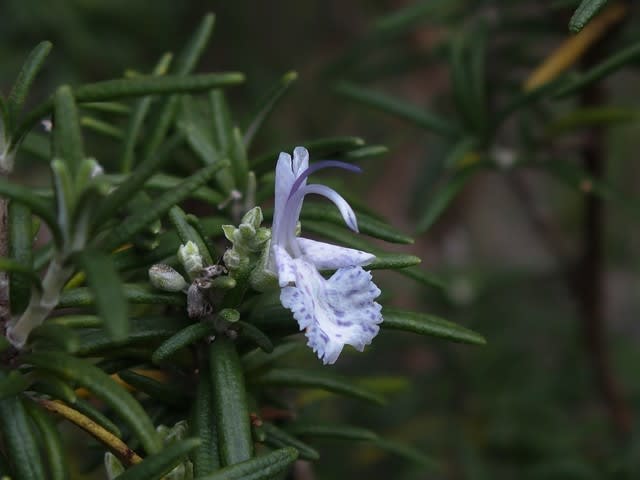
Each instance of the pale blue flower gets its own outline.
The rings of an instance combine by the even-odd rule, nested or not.
[[[282,305],[290,310],[308,339],[308,344],[325,364],[334,364],[346,343],[361,351],[371,342],[379,330],[379,324],[383,321],[380,305],[374,301],[380,294],[378,287],[372,282],[370,273],[361,267],[372,262],[376,258],[373,254],[295,236],[304,197],[311,193],[323,195],[336,205],[349,228],[358,232],[356,217],[352,209],[340,195],[325,185],[307,184],[307,179],[311,173],[324,168],[337,167],[359,172],[359,167],[336,161],[320,161],[309,167],[309,152],[302,147],[296,147],[292,157],[286,153],[281,153],[276,167],[275,200],[269,268],[277,275],[281,291],[280,298]],[[318,270],[337,270],[330,278],[326,280]]]

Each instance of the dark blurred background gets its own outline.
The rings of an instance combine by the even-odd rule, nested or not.
[[[396,333],[384,333],[364,355],[347,354],[337,369],[374,375],[377,386],[389,394],[388,406],[378,409],[314,396],[297,398],[304,418],[328,421],[342,419],[377,430],[391,438],[411,443],[442,465],[442,474],[431,473],[372,447],[323,442],[319,464],[298,473],[300,478],[505,479],[569,479],[636,478],[638,459],[635,413],[640,399],[638,335],[638,227],[609,203],[604,217],[598,306],[602,311],[605,352],[594,352],[585,341],[585,303],[567,281],[572,261],[581,256],[583,197],[533,171],[518,172],[517,178],[496,168],[474,176],[431,229],[417,236],[414,246],[399,248],[422,256],[424,267],[445,279],[445,290],[418,285],[391,273],[377,277],[389,302],[441,315],[482,333],[488,341],[487,347],[468,347]],[[438,45],[447,30],[464,28],[479,17],[502,29],[488,36],[487,88],[517,89],[527,76],[568,35],[567,22],[577,1],[536,2],[454,1],[459,10],[425,19],[401,36],[365,48],[357,59],[369,62],[360,70],[339,63],[382,18],[412,4],[408,1],[297,1],[287,0],[222,2],[114,0],[2,0],[0,19],[0,86],[5,94],[29,51],[39,40],[50,39],[55,46],[34,89],[33,104],[61,83],[76,84],[121,76],[128,69],[148,73],[162,53],[179,49],[205,12],[216,12],[215,37],[197,71],[237,70],[247,73],[247,85],[230,90],[229,102],[238,122],[246,118],[269,86],[290,69],[299,72],[299,80],[259,135],[254,153],[331,135],[355,135],[390,148],[388,155],[364,162],[366,173],[355,186],[368,206],[411,235],[431,187],[430,168],[446,153],[441,140],[404,121],[367,111],[333,93],[332,82],[346,76],[397,96],[417,106],[435,108],[449,116],[449,74]],[[640,127],[631,121],[603,131],[607,180],[626,195],[635,195],[638,168],[635,163]],[[627,69],[606,83],[608,102],[638,109],[637,75]],[[594,355],[606,356],[605,374],[619,396],[611,400],[594,370]],[[540,231],[540,220],[551,224],[567,256],[560,260]],[[508,130],[490,147],[520,153],[515,135]],[[557,150],[568,157],[580,154],[581,135],[568,137]],[[612,42],[628,43],[639,31],[630,18]],[[549,110],[572,108],[551,104]],[[504,44],[518,46],[505,53]]]

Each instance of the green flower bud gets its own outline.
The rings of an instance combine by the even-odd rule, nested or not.
[[[190,276],[194,276],[198,274],[203,267],[203,259],[196,244],[189,240],[187,243],[180,246],[178,252],[178,258]]]
[[[239,227],[238,230],[240,233],[240,239],[245,241],[249,241],[250,240],[256,235],[256,229],[250,224],[246,223],[242,223]]]
[[[223,260],[225,264],[228,269],[233,270],[240,268],[242,258],[240,254],[234,249],[229,249],[225,251],[223,256]]]
[[[182,275],[170,266],[165,264],[155,264],[149,268],[148,274],[151,284],[158,289],[171,292],[176,292],[184,290],[188,285]]]
[[[247,212],[243,217],[241,221],[241,228],[243,224],[252,226],[254,231],[259,228],[263,220],[263,215],[260,207],[256,206]]]
[[[231,242],[234,242],[234,234],[236,230],[236,227],[232,225],[223,225],[222,228],[224,234],[227,240]]]
[[[268,266],[271,240],[268,240],[264,243],[261,255],[250,275],[250,284],[256,291],[264,292],[278,288],[278,281],[277,276]]]

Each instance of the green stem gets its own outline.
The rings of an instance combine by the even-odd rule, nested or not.
[[[17,321],[7,329],[7,337],[14,346],[19,349],[23,347],[31,331],[43,322],[58,303],[62,289],[72,273],[72,268],[64,265],[64,259],[60,257],[56,257],[50,263],[48,269],[42,282],[42,293],[35,289],[32,290],[32,294],[27,308]]]

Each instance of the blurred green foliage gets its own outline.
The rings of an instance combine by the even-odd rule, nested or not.
[[[635,366],[638,362],[637,295],[637,168],[634,161],[638,145],[637,67],[639,63],[636,6],[629,6],[623,23],[614,22],[580,54],[570,48],[568,65],[528,91],[523,90],[533,71],[571,38],[570,30],[586,29],[599,18],[590,14],[627,2],[576,1],[532,2],[479,1],[365,2],[211,2],[155,2],[151,13],[147,2],[46,2],[5,0],[2,18],[0,50],[6,60],[0,79],[6,93],[29,50],[46,38],[56,45],[28,101],[42,98],[58,83],[82,83],[122,75],[125,65],[151,71],[156,60],[187,36],[207,8],[217,10],[216,40],[202,59],[202,72],[212,68],[244,71],[252,81],[227,96],[236,116],[249,119],[270,85],[275,85],[285,71],[298,70],[299,82],[255,138],[258,152],[323,136],[355,134],[392,147],[390,157],[368,159],[366,197],[370,211],[387,202],[392,224],[416,226],[422,233],[414,253],[425,256],[447,286],[442,292],[388,278],[390,300],[441,314],[484,334],[490,346],[472,349],[390,333],[365,356],[350,356],[341,371],[381,375],[366,386],[390,398],[383,415],[376,407],[338,403],[317,392],[291,395],[287,400],[298,408],[299,420],[321,456],[314,468],[319,478],[584,479],[637,478],[638,439],[635,419],[623,436],[615,428],[608,403],[599,389],[585,342],[584,315],[569,274],[583,258],[582,216],[589,193],[605,200],[606,222],[602,227],[604,259],[600,273],[604,281],[607,327],[601,340],[608,346],[613,374],[631,411],[637,414],[640,389]],[[441,473],[428,473],[420,463],[410,464],[388,454],[368,431],[338,432],[361,441],[346,448],[321,438],[328,432],[310,428],[319,423],[326,428],[345,421],[413,446],[441,464]],[[605,173],[591,172],[582,164],[584,146],[595,133],[600,139]],[[412,196],[413,212],[408,216],[392,198]],[[605,99],[584,100],[585,89],[605,88]],[[391,115],[368,115],[345,97]],[[114,144],[97,135],[91,143],[112,150]],[[302,350],[292,358],[304,364],[312,359]],[[543,232],[550,221],[552,242],[538,231],[542,220]],[[409,180],[390,176],[397,171],[409,172]],[[408,382],[392,376],[409,370]]]

